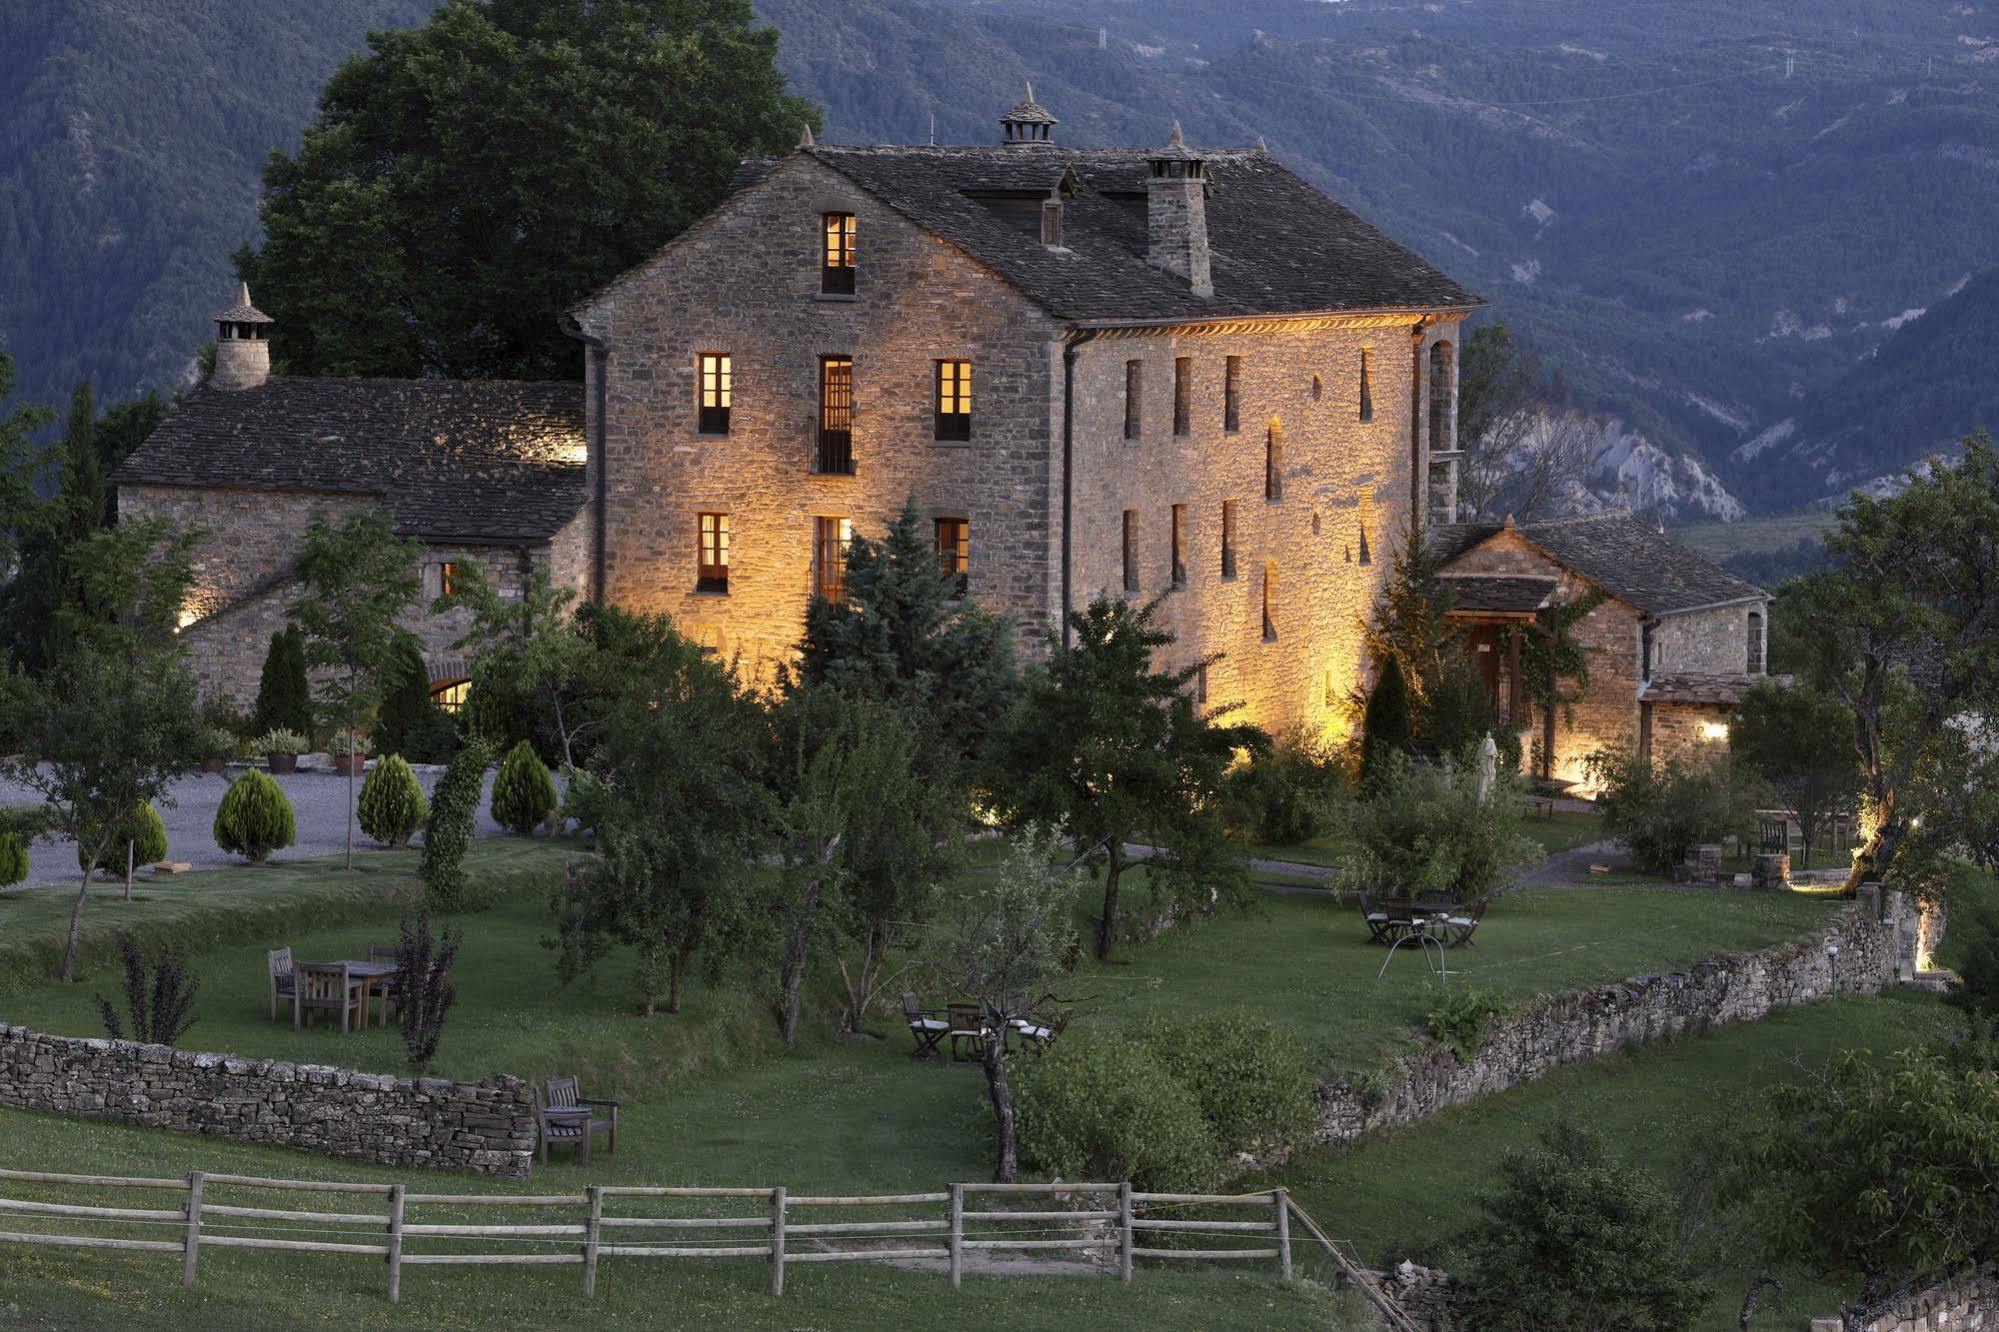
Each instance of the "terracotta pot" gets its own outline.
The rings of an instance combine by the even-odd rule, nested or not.
[[[223,758],[207,758],[202,760],[200,765],[202,773],[222,773],[226,771],[227,760]]]
[[[267,755],[267,762],[269,771],[274,774],[290,774],[295,772],[297,767],[298,755],[290,753],[278,753],[274,752]]]
[[[358,775],[364,772],[367,759],[366,755],[347,755],[337,754],[332,756],[334,771],[340,775]]]

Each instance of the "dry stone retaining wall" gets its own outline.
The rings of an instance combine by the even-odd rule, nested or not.
[[[166,1046],[46,1035],[15,1026],[0,1026],[0,1106],[77,1115],[292,1148],[391,1166],[454,1169],[517,1178],[528,1176],[535,1143],[534,1105],[526,1082],[499,1074],[475,1085],[432,1079],[406,1079],[319,1066],[178,1050]]]
[[[1865,1332],[1988,1332],[1999,1327],[1999,1272],[1988,1268],[1963,1281],[1936,1287],[1907,1298],[1886,1314],[1867,1324]],[[1841,1320],[1836,1318],[1814,1319],[1811,1332],[1840,1332]]]

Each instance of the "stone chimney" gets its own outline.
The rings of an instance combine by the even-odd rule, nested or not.
[[[1203,297],[1214,295],[1210,269],[1210,251],[1205,213],[1205,165],[1203,159],[1186,147],[1180,126],[1176,119],[1167,146],[1148,155],[1150,174],[1147,182],[1149,263],[1187,279],[1194,294]]]
[[[236,304],[214,315],[218,328],[214,371],[206,383],[215,390],[233,391],[258,387],[268,379],[270,368],[269,332],[274,320],[252,305],[247,283],[240,283]]]
[[[1041,147],[1052,146],[1052,128],[1060,122],[1044,107],[1035,101],[1032,85],[1028,81],[1023,99],[1002,118],[1003,144],[1010,147]]]

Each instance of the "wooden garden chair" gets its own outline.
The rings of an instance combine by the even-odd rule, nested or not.
[[[1485,913],[1489,899],[1479,899],[1467,914],[1447,916],[1445,923],[1447,934],[1447,946],[1453,948],[1473,946],[1473,937]]]
[[[280,1000],[294,1003],[294,1017],[296,1026],[295,980],[292,949],[288,946],[275,950],[267,951],[267,962],[269,993],[269,1017],[272,1022],[277,1020]]]
[[[936,1010],[921,1009],[913,991],[903,991],[902,1000],[907,1022],[915,1044],[911,1058],[930,1058],[938,1055],[940,1043],[949,1031],[952,1024],[936,1015]]]
[[[340,1014],[342,1034],[347,1033],[360,1022],[365,996],[365,981],[352,976],[347,965],[321,966],[298,965],[294,971],[294,1026],[297,1030],[303,1021],[319,1011],[336,1010]]]
[[[575,1142],[580,1148],[580,1163],[587,1165],[590,1159],[592,1134],[608,1131],[610,1152],[615,1155],[619,1101],[580,1097],[578,1077],[551,1078],[535,1091],[541,1164],[547,1165],[550,1142]],[[597,1110],[608,1110],[608,1116],[598,1116]]]
[[[1364,920],[1370,931],[1370,942],[1391,946],[1413,923],[1412,904],[1404,899],[1385,899],[1379,902],[1372,901],[1365,893],[1360,896],[1360,905]]]
[[[981,1004],[954,1003],[947,1006],[947,1034],[951,1042],[951,1057],[954,1062],[966,1057],[978,1057],[982,1055],[986,1033]],[[970,1046],[970,1056],[961,1055],[961,1046]]]
[[[1024,1048],[1032,1049],[1038,1054],[1045,1052],[1064,1032],[1071,1016],[1070,1010],[1063,1010],[1051,1020],[1034,1017],[1012,1020],[1012,1026]]]

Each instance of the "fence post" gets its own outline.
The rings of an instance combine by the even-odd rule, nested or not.
[[[196,1280],[204,1174],[199,1171],[192,1171],[187,1175],[188,1189],[184,1250],[183,1285],[192,1289]]]
[[[1134,1209],[1131,1184],[1127,1180],[1119,1187],[1120,1241],[1120,1278],[1127,1283],[1133,1279],[1134,1267]]]
[[[392,1303],[399,1302],[405,1202],[405,1186],[399,1183],[391,1186],[388,1237],[388,1297]]]
[[[1289,1203],[1286,1189],[1279,1187],[1272,1190],[1276,1213],[1276,1227],[1282,1275],[1284,1280],[1289,1281],[1293,1273],[1292,1256],[1289,1226]]]
[[[951,1284],[954,1289],[959,1288],[961,1283],[964,1197],[963,1185],[955,1183],[950,1186],[949,1271]]]
[[[591,1185],[586,1188],[588,1211],[586,1226],[583,1279],[583,1292],[586,1298],[593,1297],[596,1279],[602,1210],[602,1196],[600,1186]]]
[[[787,1189],[780,1185],[772,1190],[771,1272],[771,1294],[777,1296],[783,1295],[786,1237],[785,1231],[787,1200]]]

